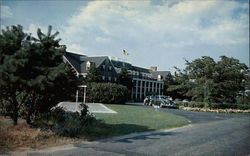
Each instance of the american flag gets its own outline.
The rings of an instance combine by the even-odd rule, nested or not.
[[[123,54],[126,56],[130,55],[129,54],[126,50],[123,50]]]

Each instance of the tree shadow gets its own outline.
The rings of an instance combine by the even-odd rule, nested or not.
[[[92,134],[89,134],[88,141],[97,141],[101,143],[105,143],[112,142],[116,143],[117,142],[128,143],[132,143],[137,140],[146,140],[150,139],[153,140],[160,139],[162,136],[175,135],[176,132],[161,132],[157,131],[155,132],[156,129],[151,129],[146,126],[139,125],[133,124],[128,124],[122,123],[124,124],[105,124],[105,127],[101,127],[101,131],[99,131],[96,128],[92,129]],[[88,146],[88,145],[80,143],[75,143],[74,146],[77,147],[84,147]],[[138,134],[135,133],[140,133],[141,132],[145,132],[141,134],[136,135]],[[96,134],[99,133],[102,132],[102,134]],[[131,134],[133,135],[128,135]],[[94,137],[93,135],[94,133]]]
[[[161,138],[163,136],[173,135],[176,133],[170,132],[151,132],[153,133],[138,135],[126,138],[124,138],[113,141],[114,142],[130,143],[131,143],[137,140],[146,140],[150,139],[153,140],[157,140]]]

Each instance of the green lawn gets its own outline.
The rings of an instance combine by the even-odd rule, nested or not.
[[[95,114],[96,118],[102,120],[102,124],[96,126],[91,128],[91,133],[89,130],[89,136],[93,136],[91,138],[95,137],[100,138],[113,136],[122,135],[138,132],[150,131],[162,129],[166,129],[170,128],[179,127],[188,124],[188,120],[182,117],[171,114],[166,112],[156,111],[153,110],[140,107],[124,105],[116,105],[106,104],[107,107],[119,113],[115,114]]]

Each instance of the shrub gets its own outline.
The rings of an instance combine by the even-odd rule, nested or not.
[[[112,104],[117,103],[125,103],[129,96],[128,90],[126,86],[121,85],[113,83],[92,83],[88,85],[87,96],[87,100],[90,102],[110,103]]]
[[[194,107],[203,108],[205,105],[205,103],[201,102],[190,102],[185,104],[189,106],[187,107]]]
[[[188,107],[192,107],[192,108],[194,107],[203,108],[207,107],[205,108],[216,109],[238,109],[245,110],[250,109],[250,105],[235,104],[225,103],[209,103],[201,102],[197,102],[191,101],[193,102],[176,102],[176,105],[181,106]]]
[[[81,113],[75,112],[68,112],[64,111],[61,107],[57,107],[51,110],[51,112],[47,113],[40,114],[38,118],[38,115],[33,125],[39,127],[40,127],[44,130],[50,130],[55,132],[60,135],[70,137],[77,137],[86,127],[91,126],[95,123],[96,120],[93,115],[89,113],[88,108],[86,105],[82,104],[82,108]]]
[[[210,108],[215,109],[224,109],[228,108],[235,109],[242,109],[243,110],[250,109],[250,105],[235,104],[225,103],[212,103],[210,107]]]
[[[11,114],[11,105],[8,101],[1,99],[0,100],[0,115],[6,116],[10,116]]]

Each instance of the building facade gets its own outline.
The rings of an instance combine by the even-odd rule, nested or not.
[[[154,94],[155,95],[163,95],[164,84],[163,80],[171,75],[169,71],[157,71],[157,67],[151,67],[151,69],[142,68],[140,67],[134,66],[129,62],[118,58],[107,56],[90,57],[83,55],[67,52],[63,57],[65,62],[70,64],[75,71],[78,77],[82,76],[85,77],[88,73],[91,66],[93,66],[99,70],[103,81],[113,83],[119,83],[119,75],[121,72],[122,68],[126,68],[129,73],[132,77],[133,87],[131,91],[131,99],[135,101],[142,101],[145,97],[145,96]]]

